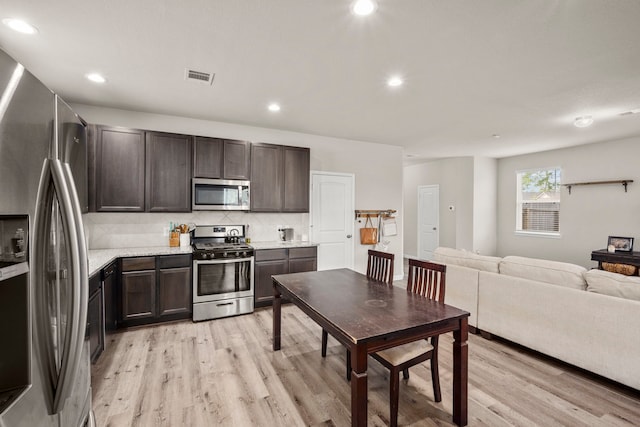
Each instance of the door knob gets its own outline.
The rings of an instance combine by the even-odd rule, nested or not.
[[[434,232],[436,230],[438,229],[435,227],[433,227]]]
[[[345,237],[350,238],[353,236],[350,234],[349,234]]]

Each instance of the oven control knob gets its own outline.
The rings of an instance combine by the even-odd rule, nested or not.
[[[209,259],[214,259],[215,256],[214,253],[209,253],[208,255]]]
[[[235,255],[238,259],[240,256],[240,252],[236,252]]]

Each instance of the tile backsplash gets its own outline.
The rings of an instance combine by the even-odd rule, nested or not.
[[[164,235],[164,230],[169,227],[169,222],[204,225],[223,225],[242,224],[249,225],[248,235],[254,242],[279,240],[278,226],[285,226],[294,228],[294,240],[300,240],[302,235],[309,235],[309,213],[294,214],[290,213],[255,213],[212,211],[201,211],[188,213],[90,213],[83,215],[86,236],[90,249],[102,249],[159,246],[169,246],[169,237]]]

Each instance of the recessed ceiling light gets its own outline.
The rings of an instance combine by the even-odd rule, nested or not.
[[[491,136],[495,139],[498,139],[502,136],[499,134],[494,134]]]
[[[387,82],[387,85],[391,87],[397,87],[402,85],[403,83],[403,81],[401,77],[397,76],[392,76],[394,77],[389,78]]]
[[[92,82],[101,84],[106,82],[106,78],[100,74],[96,73],[91,73],[86,75],[86,78]]]
[[[279,104],[275,103],[272,103],[268,105],[268,110],[272,112],[277,112],[281,110],[281,108]]]
[[[15,31],[25,34],[34,34],[38,32],[37,28],[22,20],[10,18],[2,19],[3,24],[7,26]]]
[[[368,15],[374,12],[376,8],[376,3],[372,0],[358,0],[353,3],[352,9],[353,13],[357,15],[364,16]]]
[[[592,116],[587,115],[585,116],[577,117],[574,121],[574,126],[581,128],[587,127],[593,124],[593,120]]]

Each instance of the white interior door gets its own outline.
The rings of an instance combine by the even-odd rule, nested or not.
[[[318,270],[323,270],[339,268],[353,268],[354,248],[354,240],[353,236],[354,228],[354,174],[340,174],[324,172],[312,172],[311,207],[310,229],[312,241],[318,244]]]
[[[433,252],[439,245],[439,185],[430,185],[428,186],[418,186],[418,258],[426,260],[433,260]]]

